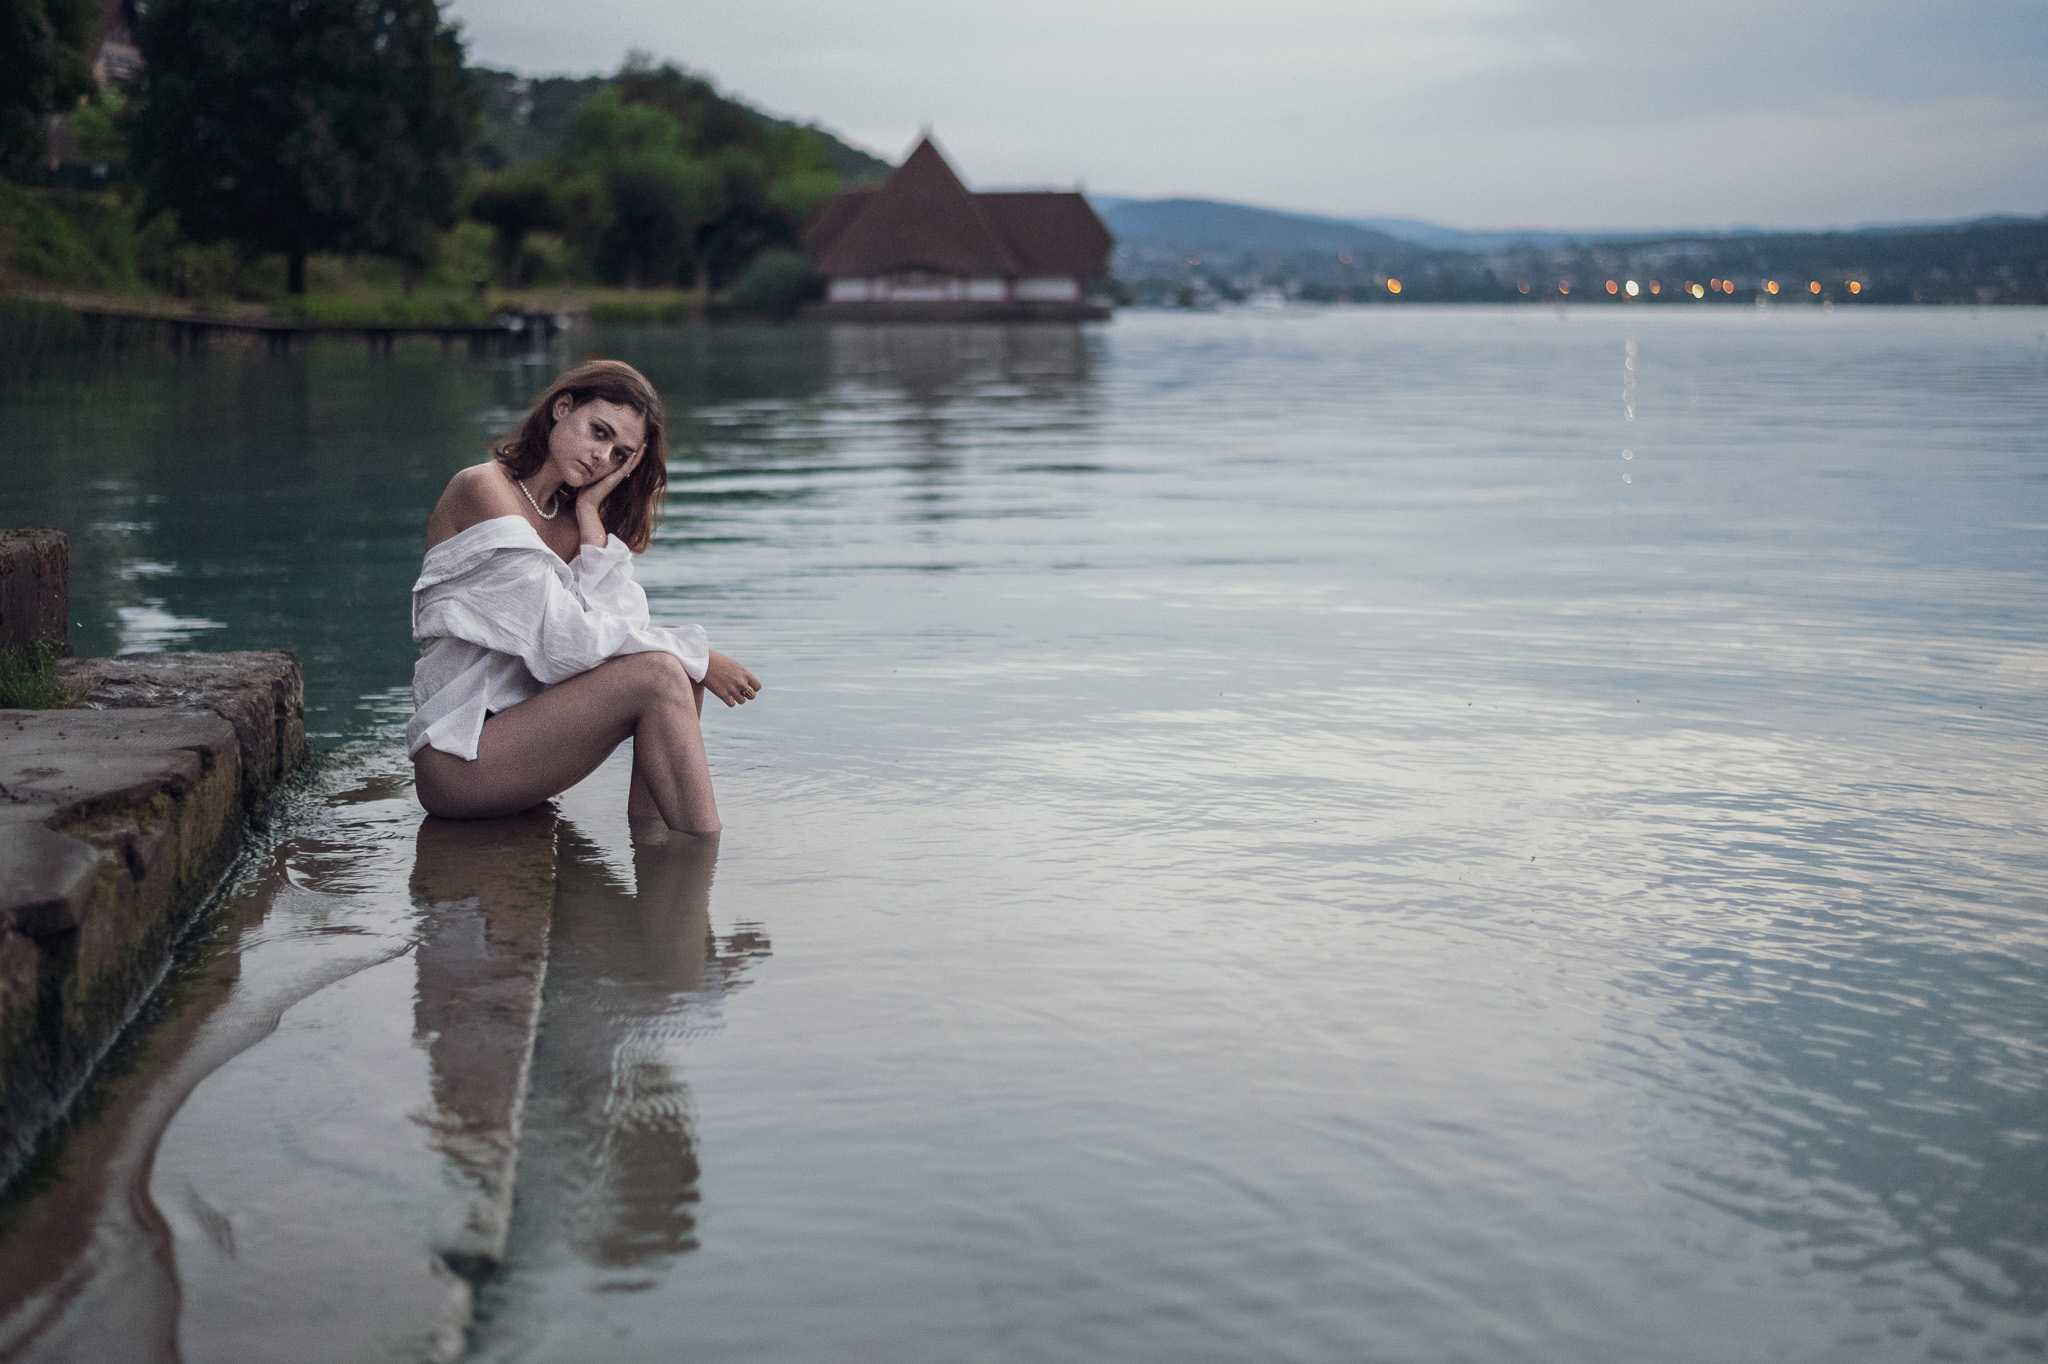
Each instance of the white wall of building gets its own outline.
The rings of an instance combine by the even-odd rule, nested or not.
[[[841,277],[828,281],[826,299],[833,303],[878,302],[926,303],[939,302],[1001,302],[1011,299],[1035,302],[1074,302],[1081,298],[1079,281],[1071,277],[1027,277],[1015,280],[1014,291],[1001,278],[961,278],[930,275],[907,275],[875,278]]]
[[[1067,302],[1078,301],[1081,296],[1079,281],[1072,277],[1024,277],[1016,281],[1014,297],[1020,301],[1048,301]]]

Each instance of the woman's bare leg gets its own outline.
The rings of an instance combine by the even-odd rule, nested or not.
[[[632,775],[629,787],[628,819],[660,819],[660,812],[642,769],[641,746],[636,737]],[[705,691],[701,683],[691,680],[695,710],[700,719]]]
[[[415,757],[417,790],[429,812],[451,818],[492,818],[526,809],[557,794],[586,777],[627,737],[635,738],[635,786],[669,827],[688,832],[713,832],[720,828],[699,725],[700,692],[673,655],[654,651],[617,657],[490,718],[484,725],[476,761],[424,748]]]

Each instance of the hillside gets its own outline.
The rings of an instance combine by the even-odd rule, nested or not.
[[[1987,218],[1964,223],[1880,227],[1846,232],[1605,233],[1471,232],[1401,219],[1348,220],[1193,198],[1142,200],[1097,196],[1093,202],[1117,238],[1112,270],[1130,297],[1140,301],[1238,297],[1269,287],[1305,299],[1372,296],[1390,276],[1404,281],[1403,298],[1470,302],[1544,296],[1565,281],[1582,298],[1592,289],[1604,297],[1606,279],[1670,282],[1677,288],[1653,297],[1668,302],[1694,281],[1733,279],[1746,302],[1771,279],[1791,280],[1804,296],[1806,283],[1824,280],[1823,292],[1869,303],[2048,303],[2048,218]],[[1716,291],[1717,301],[1735,301],[1735,291]]]
[[[1362,247],[1395,245],[1397,237],[1340,219],[1283,212],[1234,203],[1188,198],[1153,200],[1118,199],[1095,196],[1090,200],[1119,242],[1145,242],[1195,249],[1306,251],[1340,252]]]
[[[1233,202],[1183,197],[1152,200],[1095,195],[1090,200],[1120,240],[1235,250],[1291,250],[1346,251],[1390,241],[1434,249],[1485,251],[1513,245],[1552,245],[1591,240],[1620,240],[1669,234],[1639,231],[1578,233],[1531,230],[1473,231],[1402,218],[1349,219],[1284,211]]]
[[[504,170],[565,154],[577,111],[587,99],[619,80],[618,76],[564,77],[526,77],[514,72],[473,66],[468,72],[480,115],[479,134],[470,150],[470,161],[485,169]],[[746,110],[748,116],[768,127],[805,126],[823,142],[832,169],[844,184],[861,184],[885,178],[892,168],[888,162],[846,142],[815,123],[797,125],[732,100]]]

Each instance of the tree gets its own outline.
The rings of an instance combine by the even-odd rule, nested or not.
[[[690,277],[701,290],[733,281],[766,249],[797,247],[804,218],[839,187],[822,140],[810,130],[775,122],[718,93],[708,81],[635,57],[612,85],[587,101],[577,115],[571,153],[576,165],[596,173],[605,188],[606,219],[589,248],[592,266],[599,277],[629,285],[676,284]]]
[[[131,157],[151,210],[173,211],[183,234],[198,242],[230,241],[246,252],[285,252],[290,293],[304,293],[306,255],[319,249],[392,255],[414,270],[431,261],[435,231],[452,223],[463,172],[462,145],[474,121],[458,38],[432,0],[154,0],[138,33],[146,74],[131,122]]]
[[[17,176],[31,172],[44,153],[44,118],[67,110],[94,87],[90,70],[100,13],[99,0],[0,0],[0,171]]]
[[[519,287],[526,239],[534,231],[559,230],[568,224],[555,184],[560,177],[560,166],[550,162],[536,162],[512,171],[476,174],[467,215],[493,228],[493,254],[500,282],[509,287]]]
[[[715,206],[717,186],[713,169],[689,153],[689,130],[667,109],[623,102],[616,89],[607,89],[587,101],[576,120],[573,146],[576,163],[596,170],[603,186],[603,217],[587,246],[598,277],[632,287],[676,285],[689,256],[695,232]]]

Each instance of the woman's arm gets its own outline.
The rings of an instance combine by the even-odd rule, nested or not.
[[[591,605],[562,580],[560,560],[534,536],[523,543],[501,543],[464,563],[459,570],[423,582],[415,588],[413,634],[418,641],[446,635],[520,658],[538,681],[549,686],[622,653],[660,650],[675,653],[692,677],[701,677],[708,664],[708,643],[698,625],[658,628]]]
[[[644,446],[635,451],[612,472],[578,490],[575,505],[578,526],[582,545],[602,547],[608,542],[609,534],[602,522],[600,511],[603,501],[633,470],[644,456]]]
[[[635,452],[614,472],[578,491],[576,507],[580,537],[584,547],[604,548],[610,536],[601,522],[600,510],[604,498],[632,472],[644,454],[644,448]],[[701,681],[706,689],[729,707],[743,704],[758,694],[762,684],[756,676],[728,656],[714,650],[708,652],[708,662]],[[641,614],[645,614],[644,596],[639,598]]]

